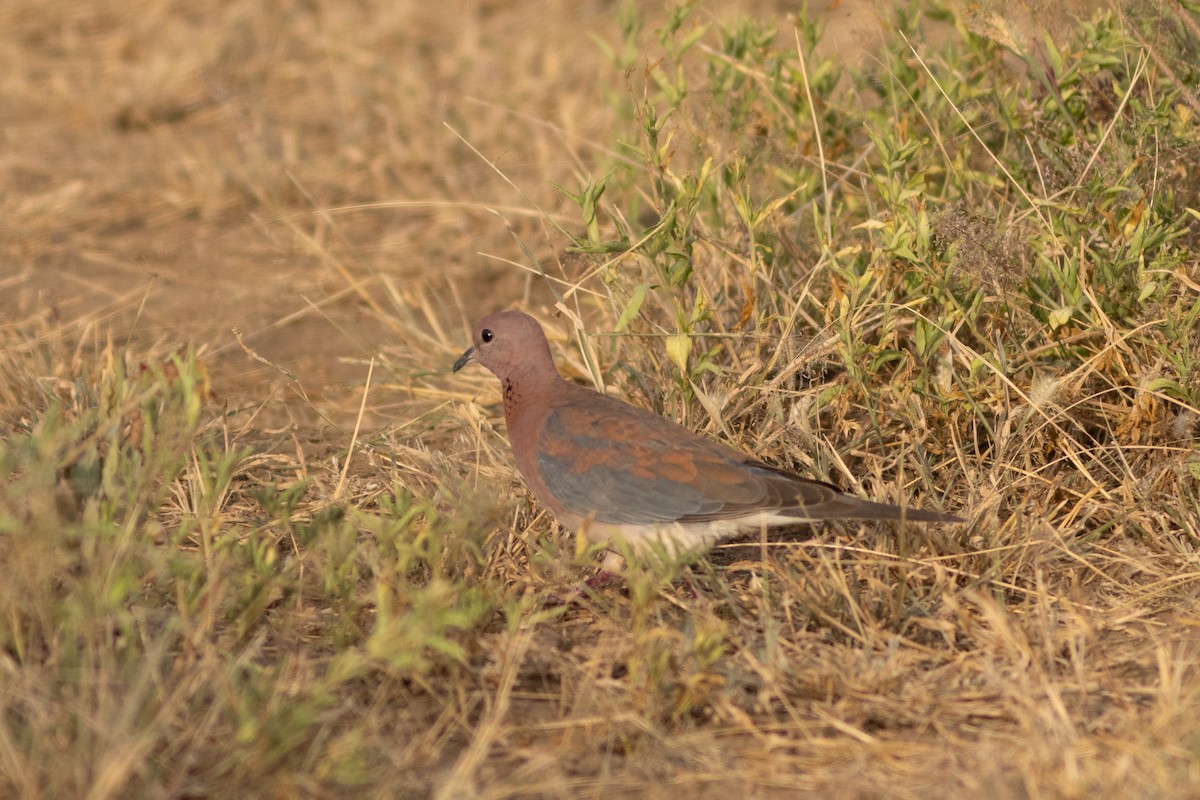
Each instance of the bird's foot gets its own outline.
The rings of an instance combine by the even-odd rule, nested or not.
[[[574,605],[589,592],[597,591],[604,588],[617,581],[619,576],[600,568],[593,576],[584,581],[582,585],[569,591],[566,595],[553,594],[545,595],[541,600],[542,606],[552,608]]]
[[[588,589],[595,590],[601,589],[611,584],[618,579],[619,576],[602,568],[585,581],[585,585]]]

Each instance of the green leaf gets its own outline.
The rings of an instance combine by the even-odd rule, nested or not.
[[[1056,330],[1067,324],[1073,316],[1074,310],[1072,307],[1062,307],[1051,312],[1048,319],[1051,330]]]
[[[615,331],[622,331],[632,320],[637,314],[641,306],[650,287],[649,283],[643,283],[635,286],[628,303],[622,312],[615,326]]]
[[[677,334],[666,339],[666,348],[667,354],[672,363],[676,365],[683,374],[687,375],[687,364],[692,348],[692,338],[686,334]]]
[[[916,352],[919,357],[925,358],[938,346],[944,337],[944,333],[942,329],[932,323],[919,319],[916,323],[914,333]]]
[[[1161,393],[1184,402],[1191,402],[1192,398],[1190,397],[1188,392],[1181,384],[1174,380],[1169,378],[1157,378],[1150,381],[1146,386],[1146,391],[1152,393]]]

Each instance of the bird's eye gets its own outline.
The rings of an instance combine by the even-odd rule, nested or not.
[[[494,338],[493,332],[489,329],[483,329],[480,334],[481,340],[482,342],[487,343],[491,342]]]

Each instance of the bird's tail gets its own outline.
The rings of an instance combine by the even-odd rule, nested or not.
[[[842,494],[838,499],[821,504],[821,519],[848,519],[942,523],[954,524],[967,522],[963,518],[950,514],[865,500],[849,494]],[[802,507],[794,509],[781,509],[779,513],[783,516],[794,516],[798,521],[811,511]]]

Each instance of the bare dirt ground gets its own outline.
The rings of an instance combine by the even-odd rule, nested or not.
[[[461,340],[470,314],[520,300],[526,285],[518,269],[497,260],[517,253],[507,227],[545,248],[534,204],[552,211],[560,201],[549,182],[571,183],[606,119],[595,78],[601,57],[586,34],[609,35],[613,24],[603,4],[559,4],[540,10],[502,3],[330,5],[101,3],[92,4],[16,3],[3,9],[4,119],[0,313],[10,321],[41,313],[50,328],[85,326],[98,341],[110,333],[148,351],[192,343],[200,348],[220,394],[234,404],[277,396],[278,372],[245,356],[230,329],[245,331],[245,343],[279,366],[293,370],[316,403],[328,396],[335,417],[344,386],[363,383],[366,358],[388,342],[388,309],[382,305],[384,281],[416,309],[427,303]],[[448,364],[449,352],[425,354],[431,366]]]

